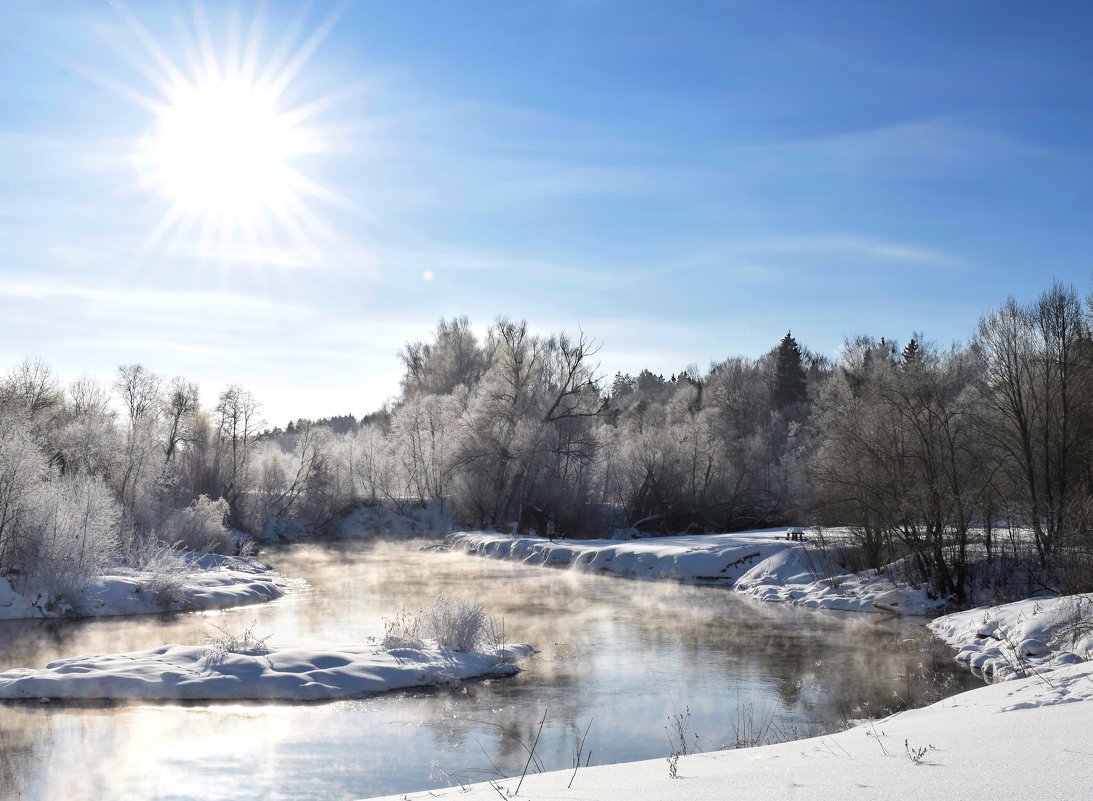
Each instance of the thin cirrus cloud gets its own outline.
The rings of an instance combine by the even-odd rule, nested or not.
[[[863,266],[882,268],[886,265],[912,264],[925,269],[948,270],[962,267],[962,260],[954,254],[919,244],[844,234],[827,235],[735,238],[711,242],[680,243],[682,254],[648,270],[646,274],[695,273],[716,269],[741,284],[770,284],[803,279],[819,266],[829,268],[822,277],[827,282],[833,278],[830,268],[842,265],[845,270],[856,271]]]
[[[790,170],[807,173],[844,172],[868,172],[875,177],[894,174],[911,175],[937,174],[955,170],[962,172],[987,168],[1010,161],[1053,158],[1053,153],[1045,148],[1019,141],[1001,131],[957,116],[912,120],[819,136],[773,141],[732,148],[730,152],[748,159],[757,170]]]
[[[65,279],[45,277],[39,274],[12,275],[0,276],[0,298],[60,302],[69,301],[106,303],[115,311],[136,310],[153,315],[169,310],[181,315],[228,308],[238,317],[281,317],[286,315],[299,316],[303,309],[299,306],[265,297],[214,290],[194,291],[161,290],[144,288],[92,286]]]

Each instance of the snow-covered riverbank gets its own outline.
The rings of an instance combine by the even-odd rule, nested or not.
[[[75,657],[56,661],[41,669],[18,669],[0,673],[0,700],[253,700],[312,701],[366,696],[401,689],[430,686],[474,678],[510,676],[520,671],[515,663],[535,652],[529,644],[507,645],[491,653],[465,653],[452,650],[403,648],[383,650],[371,645],[351,644],[295,643],[290,645],[253,647],[236,653],[211,646],[167,645],[148,651]]]
[[[672,777],[665,759],[596,767],[527,776],[518,796],[546,800],[648,801],[666,799],[866,799],[911,796],[922,801],[966,799],[1087,799],[1093,782],[1093,755],[1081,746],[1093,737],[1093,663],[1092,597],[1030,600],[951,614],[932,621],[929,628],[957,651],[957,659],[998,684],[963,693],[932,705],[861,725],[836,734],[764,747],[681,756]],[[929,614],[941,605],[921,591],[898,586],[888,576],[843,574],[779,530],[724,535],[562,542],[485,533],[460,533],[448,538],[453,547],[486,557],[512,559],[528,564],[581,569],[628,577],[726,585],[760,599],[820,608]],[[402,797],[449,797],[479,801],[513,793],[517,778]]]
[[[282,596],[289,581],[254,559],[204,554],[194,559],[188,571],[164,581],[162,576],[127,568],[119,568],[94,580],[75,602],[56,602],[44,591],[33,584],[19,592],[4,578],[0,576],[0,619],[109,616],[153,613],[167,611],[198,611],[265,602]]]
[[[570,568],[631,578],[677,581],[727,586],[763,601],[785,602],[812,608],[910,614],[935,614],[943,602],[928,597],[925,589],[898,584],[890,577],[870,570],[859,574],[848,573],[825,559],[821,551],[787,538],[787,528],[714,535],[656,537],[632,540],[549,540],[537,537],[517,537],[489,532],[462,532],[450,535],[446,541],[455,549],[487,557],[519,561],[525,564]]]
[[[930,629],[957,651],[956,659],[978,674],[991,681],[1042,675],[1062,666],[1076,664],[1093,658],[1093,595],[1076,595],[1056,598],[1029,599],[993,607],[984,607],[943,616],[930,623]]]
[[[584,768],[526,776],[518,795],[512,795],[519,778],[389,797],[400,799],[450,798],[465,801],[495,801],[499,796],[544,801],[666,801],[672,799],[698,801],[792,799],[796,801],[874,801],[881,798],[913,798],[917,801],[952,801],[958,799],[993,801],[1027,801],[1034,798],[1086,801],[1093,786],[1093,756],[1088,747],[1093,730],[1093,663],[1062,668],[1051,673],[1051,683],[1034,677],[976,689],[920,709],[912,710],[831,735],[769,746],[680,756],[672,779],[666,759]]]

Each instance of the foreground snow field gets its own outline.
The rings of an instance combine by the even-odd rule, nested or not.
[[[475,678],[510,676],[520,671],[515,662],[535,652],[533,646],[522,644],[505,646],[496,653],[465,653],[448,650],[403,648],[384,651],[372,646],[301,643],[235,653],[202,646],[167,645],[152,650],[119,654],[84,656],[52,662],[43,669],[17,669],[0,674],[0,699],[117,700],[248,700],[309,701],[356,697]]]
[[[713,535],[655,537],[635,540],[568,540],[552,542],[538,537],[519,537],[487,532],[460,532],[447,538],[453,548],[492,558],[510,559],[533,565],[564,567],[640,579],[668,579],[692,583],[723,585],[765,601],[780,601],[808,607],[840,610],[914,614],[934,614],[943,602],[928,598],[925,589],[912,589],[872,570],[852,575],[827,562],[819,551],[787,538],[787,528]]]
[[[157,592],[153,574],[122,568],[94,580],[75,605],[50,603],[46,593],[32,587],[19,594],[6,579],[0,577],[0,619],[130,615],[170,611],[208,610],[268,601],[281,597],[288,582],[254,559],[205,554],[196,559],[190,572],[180,577],[178,582],[167,595]]]
[[[1037,676],[976,689],[923,708],[912,710],[835,734],[771,746],[680,756],[672,779],[666,759],[584,768],[526,776],[517,795],[518,778],[389,797],[395,799],[449,798],[464,801],[496,801],[497,797],[534,799],[538,801],[664,801],[671,798],[686,801],[767,801],[786,798],[795,801],[875,801],[879,799],[1022,801],[1045,799],[1088,801],[1093,785],[1093,689],[1093,664],[1087,663],[1052,671],[1049,682]]]

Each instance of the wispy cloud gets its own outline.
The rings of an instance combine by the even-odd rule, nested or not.
[[[902,242],[850,234],[834,234],[830,235],[773,237],[738,241],[738,246],[742,252],[757,255],[792,256],[827,253],[853,256],[881,261],[906,261],[950,266],[959,262],[958,258],[939,249],[915,243]]]
[[[877,177],[889,174],[931,174],[961,172],[1014,161],[1052,157],[1052,152],[1017,140],[1006,134],[960,117],[935,117],[827,135],[741,146],[731,149],[732,157],[744,159],[756,170],[791,170],[801,176],[827,172],[861,172]]]
[[[167,290],[132,287],[105,287],[98,285],[82,284],[52,276],[21,274],[0,275],[0,297],[15,300],[61,301],[70,300],[103,304],[116,311],[139,310],[155,316],[166,312],[170,317],[193,319],[193,315],[206,311],[230,309],[234,315],[241,317],[263,317],[278,316],[298,318],[309,313],[305,307],[271,298],[219,290]]]
[[[908,265],[949,269],[961,266],[963,262],[958,255],[922,244],[850,234],[823,235],[746,237],[709,241],[680,242],[678,247],[680,255],[666,258],[663,263],[650,269],[651,273],[678,272],[718,269],[721,275],[744,284],[770,284],[810,274],[818,267],[830,267],[834,262],[856,271],[863,266]]]

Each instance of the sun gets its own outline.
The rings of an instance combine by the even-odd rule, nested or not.
[[[226,220],[254,220],[273,208],[286,206],[294,186],[292,160],[295,155],[292,126],[278,113],[272,93],[242,82],[220,79],[202,84],[185,86],[157,116],[154,135],[147,144],[151,177],[168,202],[177,203],[185,214],[206,214]]]
[[[332,150],[330,128],[316,120],[335,103],[336,94],[299,101],[304,92],[288,90],[335,21],[333,15],[315,26],[298,45],[289,33],[268,55],[263,55],[261,36],[266,20],[254,16],[245,35],[237,19],[218,26],[207,19],[200,5],[196,5],[192,24],[178,28],[178,41],[159,41],[132,15],[123,11],[131,39],[139,45],[141,70],[152,91],[106,83],[150,113],[148,129],[136,139],[132,155],[140,189],[152,193],[163,206],[162,216],[147,237],[145,251],[167,245],[196,246],[201,255],[255,261],[274,259],[294,263],[314,257],[330,231],[315,208],[342,202],[340,196],[308,174],[309,163]]]

